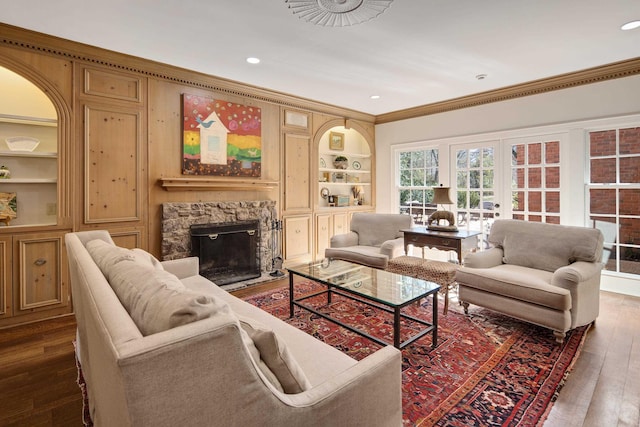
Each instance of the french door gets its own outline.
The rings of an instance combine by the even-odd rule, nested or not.
[[[501,166],[499,141],[487,141],[489,142],[458,144],[451,146],[451,170],[453,171],[452,188],[455,198],[458,228],[470,231],[477,231],[481,233],[479,237],[479,249],[484,249],[488,247],[487,237],[494,220],[500,216],[503,203],[502,179],[504,167]]]

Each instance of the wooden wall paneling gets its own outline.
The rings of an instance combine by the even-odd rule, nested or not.
[[[14,254],[16,254],[14,268],[18,275],[16,282],[18,286],[14,293],[14,311],[15,315],[64,306],[68,305],[69,299],[66,251],[64,243],[64,233],[33,233],[14,237]]]
[[[273,200],[280,206],[280,190],[279,186],[270,190],[216,191],[207,190],[199,191],[167,191],[163,189],[159,180],[163,178],[180,177],[193,177],[194,180],[215,178],[229,182],[245,181],[249,178],[243,178],[182,175],[182,94],[190,94],[224,100],[259,107],[262,113],[262,164],[261,177],[255,180],[280,183],[280,107],[243,97],[217,93],[186,85],[150,78],[148,82],[148,116],[149,216],[149,226],[148,249],[159,258],[161,254],[161,236],[162,204],[168,202],[229,201],[260,200]]]
[[[120,247],[132,249],[133,248],[143,248],[144,243],[142,234],[141,230],[117,230],[111,229],[109,232],[115,244]]]
[[[118,74],[91,68],[84,68],[84,78],[83,93],[86,95],[92,95],[104,98],[110,98],[116,100],[126,101],[141,104],[143,103],[143,80],[138,76],[127,74]]]
[[[146,142],[143,138],[143,118],[140,110],[94,105],[85,105],[84,166],[84,201],[84,221],[88,224],[95,223],[143,221],[143,198],[146,193],[145,180],[146,163],[143,154],[143,146]]]
[[[283,190],[284,196],[283,211],[311,211],[311,207],[310,181],[311,141],[310,136],[284,133],[283,164]]]
[[[0,237],[0,319],[12,316],[12,243],[12,237]]]
[[[325,249],[330,247],[330,239],[332,235],[332,227],[331,214],[327,213],[323,213],[321,214],[316,214],[315,219],[315,260],[321,260],[325,258]]]

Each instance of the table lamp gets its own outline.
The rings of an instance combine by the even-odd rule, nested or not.
[[[455,217],[453,212],[445,210],[436,210],[437,211],[430,215],[427,224],[428,229],[440,231],[457,231],[458,229],[455,224]],[[436,204],[436,209],[438,205],[450,205],[454,203],[450,198],[449,193],[450,187],[445,187],[441,185],[438,187],[433,187],[434,194],[433,203]],[[441,225],[441,220],[447,221],[447,225]]]

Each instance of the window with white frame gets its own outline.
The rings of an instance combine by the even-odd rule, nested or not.
[[[539,140],[523,143],[511,144],[511,150],[512,192],[511,196],[513,219],[560,224],[560,142],[556,140],[548,141]]]
[[[407,214],[412,215],[416,224],[425,224],[430,214],[436,211],[436,206],[432,203],[433,199],[433,192],[432,187],[439,185],[439,158],[438,149],[428,149],[408,150],[399,152],[397,169],[398,173],[399,193],[399,204],[398,211],[403,214]]]
[[[605,242],[603,256],[606,270],[631,274],[640,274],[640,127],[591,131],[588,135],[589,174],[587,193],[589,219],[595,227],[603,232]]]

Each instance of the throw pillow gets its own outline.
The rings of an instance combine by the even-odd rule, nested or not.
[[[503,241],[503,249],[504,253],[503,258],[504,263],[553,272],[559,268],[570,264],[568,255],[561,245],[554,246],[550,246],[548,239],[539,239],[536,235],[520,234],[506,234]]]
[[[213,316],[219,312],[229,312],[230,309],[226,303],[211,296],[199,294],[187,289],[176,276],[162,269],[157,269],[146,255],[110,244],[100,240],[87,242],[87,249],[100,268],[123,305],[144,336]]]
[[[241,326],[251,339],[259,352],[260,358],[275,375],[285,393],[290,394],[300,393],[311,388],[310,384],[304,373],[287,348],[285,343],[270,329],[256,320],[239,316]]]

